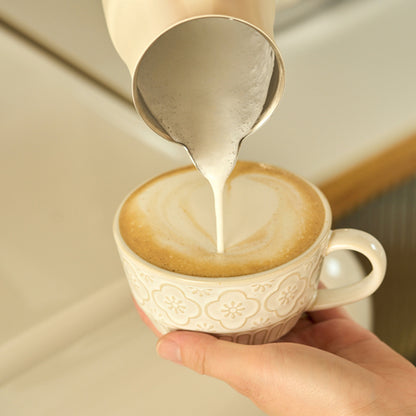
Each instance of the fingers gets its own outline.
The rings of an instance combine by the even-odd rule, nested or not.
[[[267,414],[294,414],[333,415],[334,408],[342,409],[342,402],[345,398],[345,386],[354,386],[354,365],[346,361],[318,349],[291,343],[285,343],[258,345],[243,345],[219,340],[207,334],[180,331],[165,335],[158,341],[157,350],[160,356],[185,366],[197,372],[223,380],[236,390],[250,399]],[[357,380],[364,378],[360,371]],[[304,411],[309,408],[309,413]]]
[[[291,331],[280,339],[279,342],[287,342],[298,343],[322,349],[325,349],[329,339],[336,338],[338,334],[338,329],[341,325],[344,329],[346,324],[353,323],[347,312],[342,308],[334,308],[326,310],[311,312],[304,314]],[[340,338],[344,339],[345,337]]]
[[[275,354],[274,350],[277,346],[272,344],[255,346],[248,346],[219,340],[212,336],[205,334],[179,331],[166,335],[159,340],[157,347],[158,354],[163,358],[179,363],[199,373],[218,378],[226,382],[238,391],[251,399],[256,403],[264,401],[266,396],[274,392],[273,385],[269,382],[272,378],[271,362],[275,362]]]
[[[228,378],[232,368],[232,372],[235,372],[234,364],[240,362],[243,348],[240,344],[232,343],[219,340],[212,336],[201,333],[180,331],[168,334],[160,339],[157,345],[157,350],[160,356],[182,364],[201,374],[209,375],[219,378]]]
[[[347,312],[344,308],[338,307],[339,308],[335,308],[318,311],[311,312],[307,312],[312,322],[317,323],[329,320],[336,319],[351,319],[350,315]]]

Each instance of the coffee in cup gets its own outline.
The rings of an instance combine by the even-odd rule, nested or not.
[[[161,175],[140,187],[130,195],[121,209],[119,221],[121,236],[133,252],[146,261],[165,270],[192,276],[225,277],[253,274],[277,267],[295,258],[310,247],[320,234],[325,218],[325,211],[321,200],[311,185],[288,172],[271,166],[250,162],[239,162],[228,180],[224,193],[225,214],[224,219],[225,253],[216,253],[214,202],[209,184],[195,168],[191,166]]]

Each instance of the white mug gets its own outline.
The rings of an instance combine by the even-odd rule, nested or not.
[[[191,276],[167,271],[145,261],[132,251],[122,239],[119,228],[119,215],[122,203],[115,217],[113,229],[115,239],[124,269],[135,300],[162,334],[177,330],[185,330],[205,332],[230,341],[247,344],[261,344],[275,341],[290,331],[305,311],[314,311],[343,305],[355,302],[371,295],[380,285],[384,277],[386,266],[386,257],[383,247],[374,237],[362,231],[351,229],[331,230],[332,214],[327,200],[317,188],[310,184],[320,198],[325,210],[324,224],[320,234],[311,246],[299,256],[285,264],[269,270],[249,275],[220,278]],[[354,250],[366,256],[372,265],[372,271],[362,280],[349,286],[332,289],[319,289],[318,285],[324,257],[331,252],[343,249]]]

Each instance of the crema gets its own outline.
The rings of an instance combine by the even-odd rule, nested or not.
[[[325,218],[325,211],[319,195],[309,183],[288,172],[278,168],[253,162],[238,162],[224,189],[224,253],[217,253],[215,218],[212,192],[208,183],[193,166],[169,172],[151,180],[133,192],[125,201],[120,212],[119,221],[121,236],[132,251],[148,262],[163,269],[187,275],[206,277],[227,277],[251,274],[271,269],[288,262],[300,255],[312,245],[322,230]]]

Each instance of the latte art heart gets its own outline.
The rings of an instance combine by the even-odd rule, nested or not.
[[[132,193],[123,206],[120,215],[120,230],[125,243],[139,256],[158,267],[183,274],[210,277],[222,277],[251,274],[273,268],[287,262],[301,254],[315,241],[322,229],[324,220],[324,208],[315,190],[307,183],[286,171],[260,164],[248,162],[239,162],[227,183],[224,193],[224,230],[225,252],[220,254],[216,252],[215,216],[212,192],[208,182],[192,167],[180,169],[155,178]]]

